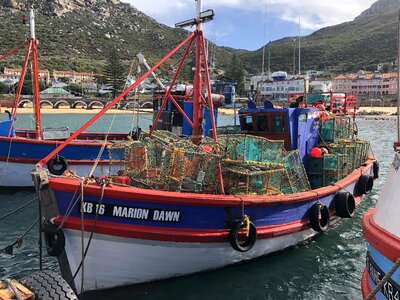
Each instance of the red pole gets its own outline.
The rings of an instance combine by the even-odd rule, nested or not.
[[[161,105],[151,128],[149,134],[150,137],[155,129],[156,129],[158,121],[161,116],[162,112],[164,109],[167,102],[168,97],[169,98],[177,108],[178,110],[188,122],[193,129],[193,124],[189,117],[186,114],[181,108],[174,98],[172,96],[170,93],[183,65],[190,50],[190,48],[195,37],[194,35],[192,39],[191,39],[182,59],[173,79],[165,95]]]
[[[14,49],[2,56],[0,56],[0,60],[2,60],[11,55],[15,53],[21,49],[25,47],[25,45],[29,42],[25,42],[19,46],[18,47]]]
[[[44,158],[37,163],[37,166],[40,167],[44,166],[49,160],[57,154],[63,149],[73,140],[87,128],[103,115],[107,111],[111,108],[130,92],[132,90],[135,88],[155,70],[169,58],[173,55],[194,37],[194,33],[191,33],[187,38],[178,45],[156,64],[142,76],[123,92],[112,101],[107,104],[99,113],[94,116],[86,123],[79,129],[75,132],[65,141],[61,144]]]
[[[205,75],[205,82],[207,90],[208,101],[210,112],[210,116],[212,125],[213,137],[214,141],[217,141],[216,122],[215,123],[213,102],[211,96],[211,88],[209,78],[209,74],[207,57],[205,51],[205,44],[204,39],[203,32],[201,32],[201,41],[203,57],[204,61]],[[220,190],[221,194],[225,194],[224,187],[221,162],[219,162],[218,165],[218,177],[220,185]]]
[[[21,94],[22,88],[26,74],[29,58],[32,48],[32,41],[30,40],[22,69],[20,79],[18,85],[14,102],[14,105],[12,109],[12,118],[11,125],[9,130],[8,137],[10,137],[16,114]]]
[[[34,108],[36,124],[36,138],[38,139],[42,139],[41,121],[40,106],[39,85],[38,72],[39,74],[38,61],[37,48],[37,44],[36,40],[32,39],[32,63],[33,83],[32,81],[34,96]]]

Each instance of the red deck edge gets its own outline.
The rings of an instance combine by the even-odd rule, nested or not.
[[[343,179],[333,185],[309,191],[293,194],[273,196],[261,196],[243,195],[239,196],[206,194],[186,193],[151,190],[137,188],[111,185],[105,188],[104,195],[106,197],[128,200],[142,201],[172,204],[220,206],[236,206],[241,205],[243,200],[245,205],[264,205],[262,206],[299,203],[323,197],[337,192],[343,187],[347,186],[358,180],[361,175],[369,171],[372,166],[374,160],[369,160],[366,165],[359,168]],[[75,193],[77,185],[81,183],[77,180],[72,178],[50,178],[49,181],[51,189],[58,191]],[[100,195],[102,186],[91,184],[85,187],[85,195]]]
[[[191,229],[169,228],[153,227],[133,225],[119,224],[111,222],[97,221],[94,232],[101,234],[123,237],[150,240],[177,242],[217,243],[218,242],[228,242],[229,233],[229,229]],[[298,232],[309,228],[309,220],[301,220],[285,224],[257,228],[257,239],[271,238]],[[81,231],[81,218],[69,217],[62,227]],[[84,219],[85,231],[91,232],[94,220],[89,219]],[[54,221],[55,224],[60,225],[64,216],[58,216]]]
[[[2,136],[1,135],[0,140],[1,141],[9,142],[11,139],[12,143],[36,144],[53,145],[57,147],[63,143],[65,141],[44,140],[33,139],[20,137],[6,137]],[[90,140],[74,140],[71,142],[71,146],[79,146],[96,147],[100,147],[102,146],[104,142],[100,140],[96,141],[97,140],[92,140],[88,139]],[[111,144],[110,140],[107,144],[107,145],[111,145]]]
[[[400,238],[394,235],[382,228],[373,221],[373,215],[376,209],[371,209],[365,213],[362,220],[363,232],[366,239],[374,248],[387,258],[391,260],[392,262],[396,262],[400,256]]]
[[[2,156],[0,156],[0,162],[18,163],[33,164],[33,165],[37,163],[38,159],[23,158],[19,158],[9,157],[9,158]],[[69,165],[93,165],[95,160],[67,160]],[[113,161],[107,160],[101,160],[97,163],[100,165],[107,165],[111,163],[116,164],[123,164],[126,162],[123,160],[111,160]]]
[[[369,294],[370,294],[372,290],[369,283],[369,276],[367,268],[365,268],[362,275],[361,284],[362,296],[364,300]],[[376,300],[376,297],[373,297],[372,300]]]

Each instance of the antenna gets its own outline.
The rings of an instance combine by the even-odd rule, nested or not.
[[[266,31],[266,27],[267,17],[266,19],[267,11],[267,5],[268,1],[266,0],[265,2],[264,19],[264,25],[263,42],[262,60],[262,76],[264,75],[265,71],[264,67],[265,65],[265,55]]]
[[[205,23],[210,21],[213,20],[215,14],[213,9],[209,9],[207,10],[199,13],[197,19],[195,18],[183,21],[175,24],[176,29],[177,28],[181,28],[188,27],[195,25],[200,25],[201,23]]]
[[[300,12],[299,14],[299,27],[298,44],[298,73],[300,76],[301,72],[301,43],[300,39],[301,40],[300,36],[301,32],[301,27],[300,16]]]

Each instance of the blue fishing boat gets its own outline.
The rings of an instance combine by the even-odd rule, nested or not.
[[[37,43],[35,32],[34,12],[32,8],[30,15],[30,21],[31,37],[23,44],[0,57],[1,60],[26,47],[27,51],[25,58],[20,80],[17,89],[13,108],[11,112],[6,111],[0,115],[0,187],[24,187],[34,185],[27,175],[39,159],[52,151],[72,134],[66,127],[60,128],[42,128],[41,121],[38,72]],[[47,162],[48,170],[53,174],[60,175],[69,167],[83,174],[105,175],[110,173],[110,159],[106,149],[115,141],[127,139],[127,133],[102,132],[104,133],[86,133],[78,135],[70,145],[62,152]],[[21,96],[21,92],[28,65],[30,58],[32,62],[34,101],[35,129],[29,129],[15,128],[15,123],[18,106]],[[114,161],[112,172],[117,171],[123,167],[122,162]],[[93,163],[97,158],[100,167],[93,171]]]
[[[59,259],[61,272],[66,280],[73,283],[78,292],[121,286],[210,270],[249,260],[293,246],[328,230],[333,222],[353,216],[356,207],[372,188],[378,171],[376,160],[370,153],[369,142],[356,138],[356,128],[353,120],[344,114],[339,116],[316,108],[275,108],[269,101],[259,108],[251,101],[248,107],[239,111],[240,128],[217,128],[214,112],[208,114],[211,136],[204,124],[204,111],[215,112],[212,101],[202,23],[211,20],[214,14],[212,10],[203,11],[197,0],[197,18],[176,24],[180,26],[195,25],[195,30],[132,85],[57,148],[39,162],[32,175],[42,206],[47,253]],[[154,123],[149,131],[143,131],[137,139],[115,143],[109,149],[110,157],[124,160],[124,170],[110,176],[86,177],[68,173],[58,176],[51,175],[43,166],[60,151],[162,64],[186,45],[182,61],[154,116]],[[195,53],[196,63],[192,97],[185,100],[192,114],[188,115],[170,92],[189,53]],[[182,137],[166,130],[159,130],[160,119],[169,102],[175,105],[191,129],[190,136]]]

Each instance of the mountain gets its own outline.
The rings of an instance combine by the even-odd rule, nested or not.
[[[379,0],[352,21],[321,29],[307,36],[301,38],[301,68],[303,72],[308,69],[325,70],[329,70],[333,73],[350,72],[361,70],[376,70],[377,63],[391,63],[397,58],[397,30],[398,12],[400,8],[400,0]],[[294,51],[293,39],[298,37],[289,37],[270,43],[271,55],[271,70],[282,70],[292,73],[293,63],[293,49]],[[262,53],[262,49],[249,53],[243,53],[240,57],[243,61],[247,61],[250,70],[261,61]]]
[[[101,71],[109,50],[115,48],[128,66],[138,52],[142,51],[151,65],[164,55],[188,34],[187,30],[173,28],[163,25],[129,5],[118,0],[30,0],[36,9],[37,37],[39,41],[39,60],[40,68],[59,69],[69,69],[79,71]],[[397,55],[397,23],[400,0],[378,0],[368,9],[352,21],[321,29],[307,36],[301,38],[301,65],[302,71],[309,69],[328,70],[334,73],[357,71],[361,69],[375,70],[377,63],[392,63]],[[23,42],[25,35],[29,35],[28,27],[22,25],[21,16],[29,13],[24,0],[0,0],[0,54],[5,53]],[[237,50],[226,47],[216,47],[216,58],[219,69],[226,67],[235,53],[249,73],[259,73],[261,69],[262,48],[255,51]],[[270,43],[271,55],[271,69],[292,72],[294,47],[293,42],[294,37],[288,37]],[[0,67],[9,66],[20,67],[24,54],[22,50],[19,55],[0,63]],[[177,63],[171,62],[167,69]]]

